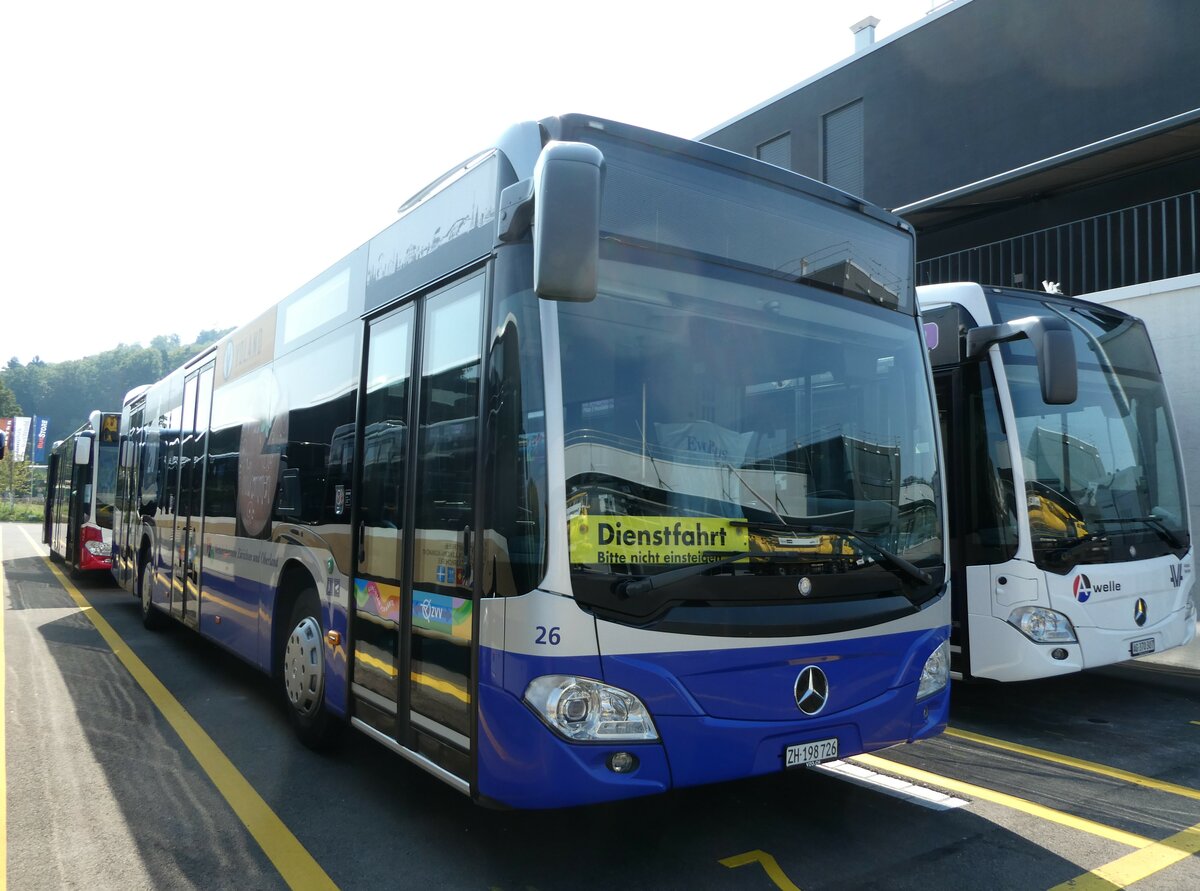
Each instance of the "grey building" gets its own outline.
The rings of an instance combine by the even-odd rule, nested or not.
[[[1112,304],[1147,321],[1172,398],[1190,484],[1193,529],[1200,519],[1200,316],[1200,5],[1193,0],[960,0],[937,7],[919,22],[875,44],[869,41],[842,62],[702,135],[704,141],[791,168],[899,212],[918,232],[918,284],[965,280],[1040,289],[1043,280],[1059,283],[1063,293]]]

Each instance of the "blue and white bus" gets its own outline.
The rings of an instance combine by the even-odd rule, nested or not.
[[[171,616],[276,677],[293,724],[306,743],[323,746],[348,723],[483,804],[556,808],[774,772],[928,737],[947,723],[949,608],[937,423],[913,285],[913,232],[901,219],[806,178],[717,148],[575,114],[521,125],[408,201],[394,224],[219,344],[126,402],[115,575],[139,599],[148,626]]]
[[[1002,681],[1030,680],[1103,666],[1188,644],[1195,636],[1194,573],[1185,484],[1170,404],[1146,328],[1140,320],[1115,308],[1053,294],[964,283],[922,286],[917,290],[929,335],[947,465],[953,598],[952,664],[954,676]]]

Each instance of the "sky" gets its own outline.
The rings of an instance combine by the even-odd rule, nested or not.
[[[852,23],[877,16],[877,40],[913,24],[937,4],[932,0],[761,0],[751,3],[610,0],[600,4],[514,0],[510,3],[342,0],[338,3],[210,0],[204,3],[63,0],[54,4],[15,0],[0,10],[0,359],[64,361],[173,333],[190,343],[200,331],[246,323],[391,223],[403,201],[452,166],[488,145],[513,122],[579,111],[692,138],[853,55]]]

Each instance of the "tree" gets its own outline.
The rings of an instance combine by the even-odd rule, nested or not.
[[[115,411],[120,409],[124,396],[135,387],[157,381],[227,333],[228,329],[224,331],[208,330],[193,344],[182,345],[178,335],[161,335],[153,339],[149,347],[125,344],[93,356],[57,363],[47,363],[37,358],[23,366],[15,357],[0,373],[0,383],[5,384],[20,405],[25,406],[27,414],[49,418],[51,422],[51,438],[60,439],[83,424],[92,410]],[[0,417],[23,413],[18,410],[0,413]]]
[[[6,384],[3,378],[0,378],[0,417],[13,417],[21,414],[21,409],[16,397],[12,391]]]

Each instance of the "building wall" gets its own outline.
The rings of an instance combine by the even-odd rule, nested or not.
[[[1200,350],[1195,349],[1200,340],[1200,313],[1183,311],[1180,307],[1200,305],[1200,275],[1190,275],[1081,296],[1085,299],[1107,304],[1138,317],[1145,322],[1158,359],[1172,404],[1187,483],[1191,526],[1194,535],[1200,532],[1200,410]]]
[[[863,101],[864,198],[887,208],[898,207],[1192,109],[1198,104],[1200,1],[1178,0],[966,0],[913,29],[894,36],[759,109],[710,133],[704,141],[754,157],[759,144],[790,131],[792,170],[821,179],[821,117],[858,99]]]

